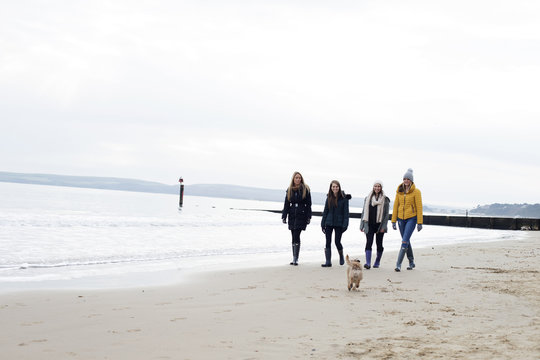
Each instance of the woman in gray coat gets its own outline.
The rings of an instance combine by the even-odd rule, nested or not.
[[[366,234],[366,244],[365,248],[366,260],[363,268],[371,269],[372,247],[374,236],[376,240],[377,252],[375,262],[373,265],[374,269],[379,267],[381,258],[384,250],[383,243],[383,239],[384,235],[387,231],[387,223],[389,219],[389,211],[390,199],[384,194],[382,181],[378,180],[374,183],[372,190],[365,199],[360,226],[360,230]]]

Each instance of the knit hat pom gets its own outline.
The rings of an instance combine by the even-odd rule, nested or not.
[[[408,179],[414,182],[413,171],[413,169],[409,168],[405,174],[403,175],[403,179]]]

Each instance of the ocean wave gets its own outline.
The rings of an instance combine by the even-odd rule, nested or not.
[[[74,267],[127,264],[146,263],[152,263],[166,261],[181,261],[184,259],[220,256],[228,256],[279,253],[281,249],[263,248],[265,249],[242,248],[229,248],[225,249],[215,249],[195,250],[187,252],[177,253],[172,253],[155,256],[148,256],[117,258],[85,259],[62,260],[45,262],[39,263],[35,262],[31,262],[0,264],[0,272],[4,271],[40,269],[48,269]]]

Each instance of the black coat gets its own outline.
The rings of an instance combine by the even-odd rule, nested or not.
[[[341,195],[338,199],[337,203],[337,207],[329,207],[328,198],[326,200],[321,222],[321,227],[331,226],[336,227],[342,227],[345,231],[348,227],[349,221],[349,200],[352,196],[346,195],[343,191]]]
[[[292,192],[290,201],[285,195],[284,207],[282,211],[282,219],[286,219],[288,215],[288,226],[289,230],[299,230],[297,229],[305,230],[307,225],[311,219],[312,213],[311,207],[312,205],[311,196],[308,190],[304,199],[302,199],[302,189],[300,189]]]

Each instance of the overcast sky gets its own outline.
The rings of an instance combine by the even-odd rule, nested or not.
[[[301,172],[313,191],[326,192],[332,179],[339,179],[344,190],[363,198],[376,178],[382,180],[391,199],[405,172],[411,166],[425,203],[468,206],[498,202],[519,203],[540,203],[540,2],[515,0],[391,1],[282,0],[252,1],[91,1],[3,1],[0,22],[0,171],[134,178],[173,184],[183,175],[187,185],[197,183],[233,184],[285,190],[295,169]]]

